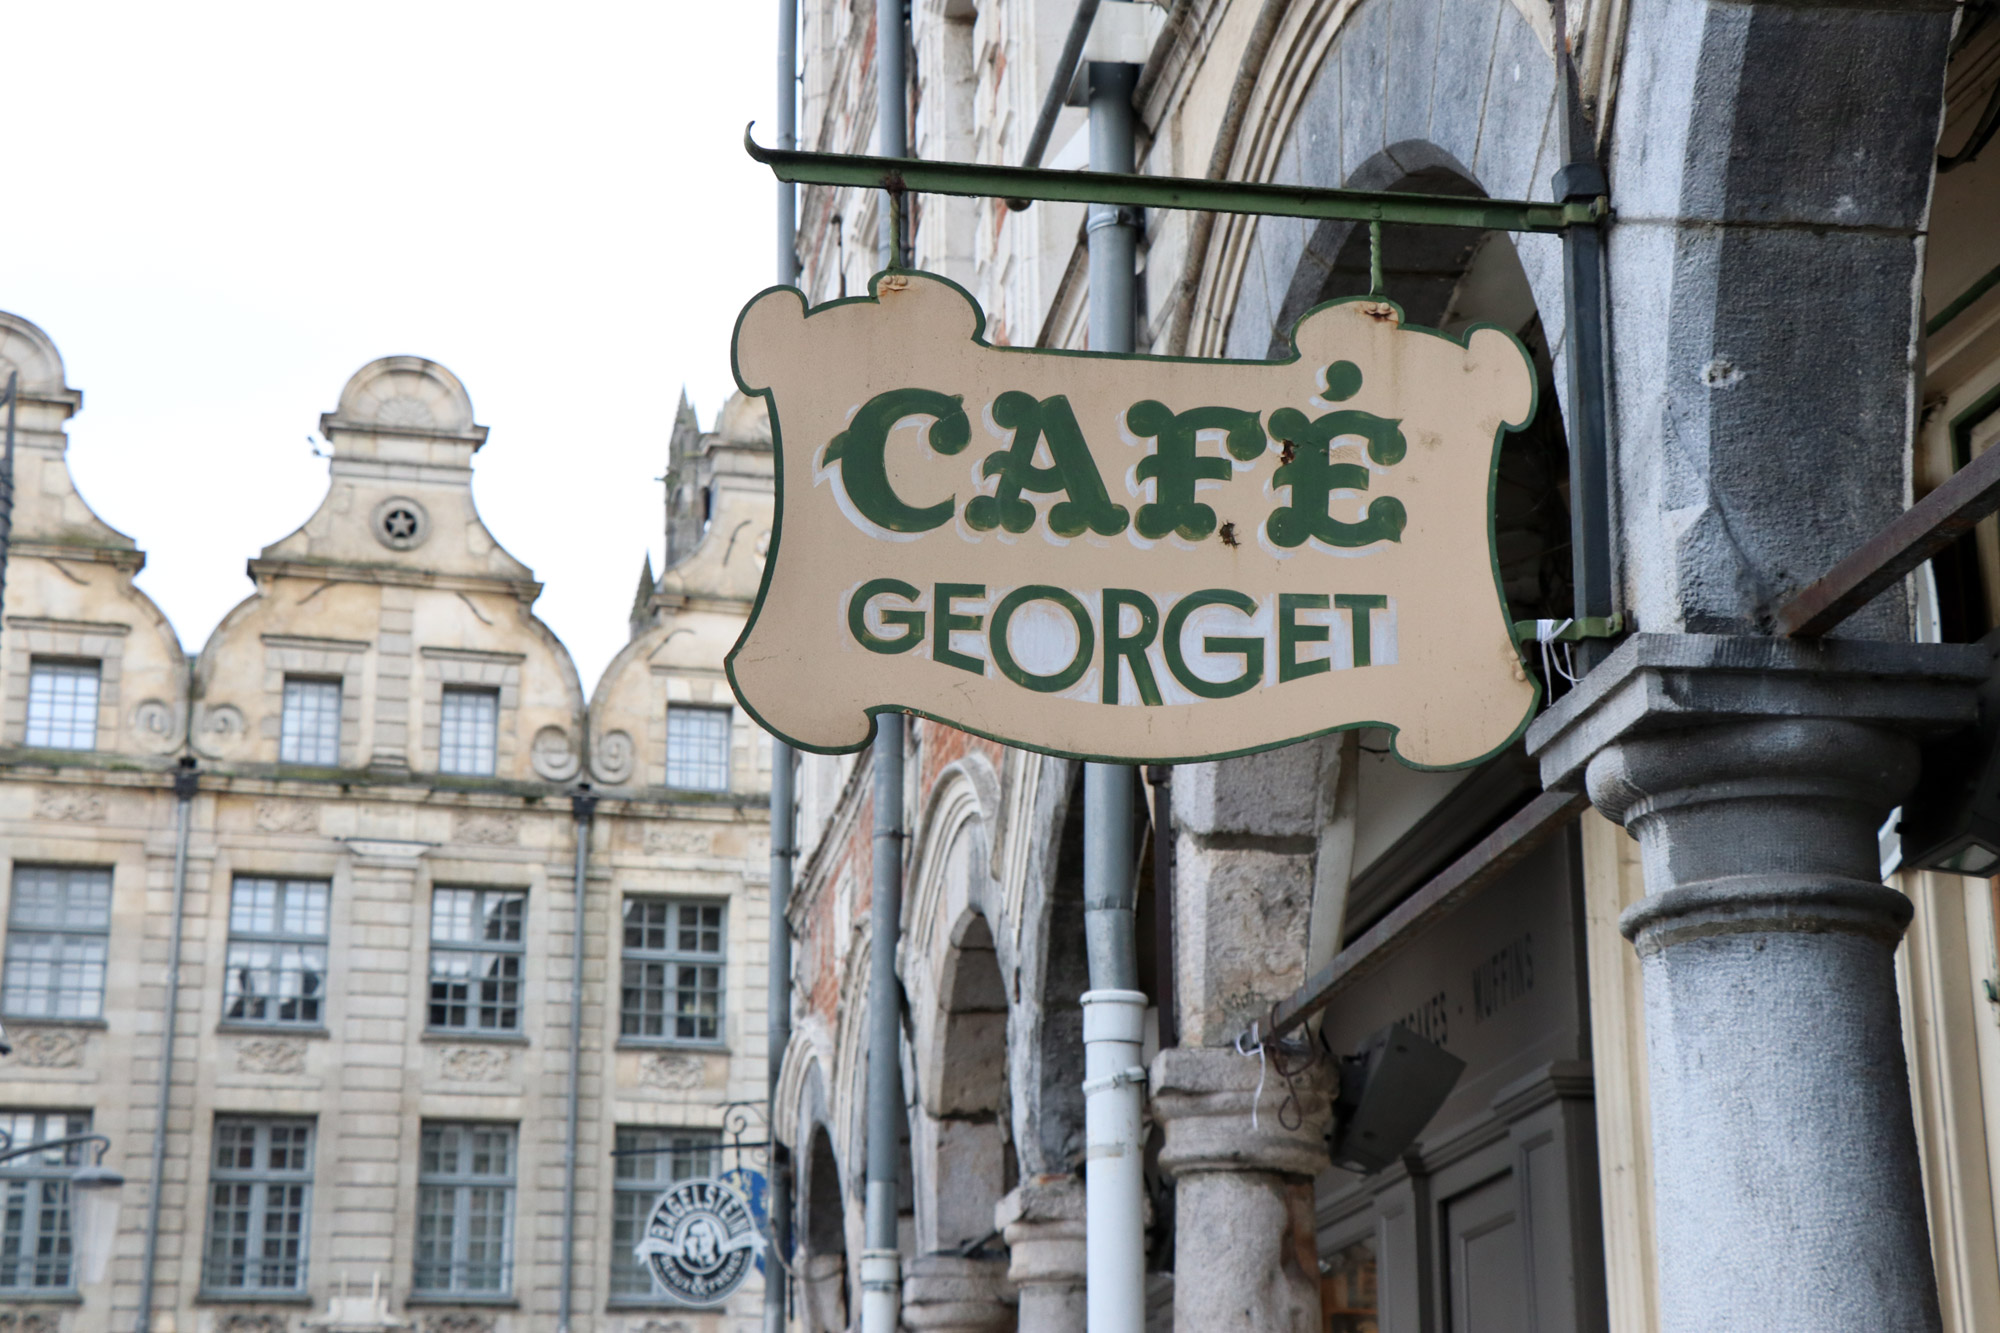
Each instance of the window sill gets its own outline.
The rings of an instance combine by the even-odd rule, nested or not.
[[[433,1293],[411,1292],[405,1298],[403,1304],[407,1307],[465,1307],[507,1309],[518,1309],[520,1304],[519,1299],[509,1294],[496,1293],[483,1295],[474,1293]]]
[[[625,1035],[618,1038],[615,1044],[616,1049],[682,1051],[694,1054],[728,1055],[732,1050],[726,1043]]]
[[[72,1306],[80,1306],[83,1302],[83,1297],[78,1289],[52,1289],[0,1289],[0,1304],[50,1304]]]
[[[216,1030],[223,1033],[294,1036],[307,1038],[330,1039],[330,1029],[321,1025],[295,1025],[224,1019],[218,1022]]]
[[[194,1298],[197,1304],[237,1305],[250,1304],[278,1305],[311,1308],[313,1301],[309,1290],[265,1291],[200,1289]]]
[[[608,1313],[629,1313],[654,1311],[683,1313],[692,1311],[715,1312],[720,1308],[715,1305],[698,1306],[676,1301],[671,1296],[656,1295],[634,1296],[614,1296],[607,1299],[605,1308]]]
[[[101,1018],[92,1018],[15,1014],[0,1014],[0,1021],[17,1028],[44,1027],[61,1027],[100,1030],[108,1030],[109,1023]]]
[[[531,1045],[531,1039],[523,1033],[495,1032],[426,1027],[421,1034],[421,1041],[437,1043],[478,1043],[508,1045],[525,1047]]]

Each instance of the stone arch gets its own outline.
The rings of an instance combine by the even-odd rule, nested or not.
[[[4,389],[4,378],[11,373],[19,374],[18,391],[22,398],[65,403],[73,410],[80,406],[81,394],[67,386],[64,365],[54,341],[38,326],[15,313],[0,311],[0,389]]]
[[[1539,381],[1536,417],[1503,441],[1495,497],[1498,548],[1512,619],[1535,619],[1572,613],[1572,577],[1568,557],[1569,513],[1562,489],[1568,480],[1568,449],[1554,355],[1537,290],[1522,258],[1518,237],[1490,230],[1388,224],[1381,229],[1384,296],[1402,309],[1406,323],[1458,334],[1475,324],[1493,323],[1520,337],[1535,363]],[[1290,355],[1290,330],[1311,308],[1328,301],[1368,294],[1370,283],[1370,239],[1367,224],[1328,220],[1314,226],[1287,282],[1269,287],[1278,300],[1263,356]],[[1362,188],[1481,198],[1484,192],[1465,166],[1439,145],[1405,140],[1373,156],[1359,166],[1351,183]],[[1559,327],[1564,307],[1557,291],[1553,317]]]
[[[849,1211],[841,1185],[841,1167],[826,1120],[815,1117],[802,1136],[796,1176],[798,1193],[797,1264],[803,1319],[808,1333],[835,1333],[848,1327],[850,1267],[847,1260],[847,1228]]]
[[[1263,65],[1248,113],[1257,132],[1246,134],[1227,175],[1232,179],[1382,189],[1445,165],[1489,197],[1548,198],[1559,152],[1555,66],[1546,38],[1512,0],[1463,0],[1444,23],[1434,0],[1364,0],[1353,6],[1314,5],[1275,42]],[[1197,286],[1188,354],[1263,357],[1275,336],[1289,333],[1287,306],[1303,257],[1319,228],[1308,220],[1236,217],[1219,220]],[[1537,306],[1557,322],[1547,330],[1550,346],[1560,346],[1560,241],[1540,236],[1515,239]]]
[[[413,356],[390,356],[373,361],[356,371],[343,388],[335,411],[322,417],[322,430],[374,431],[463,437],[475,441],[475,448],[484,441],[486,430],[475,425],[473,408],[464,385],[449,369],[433,361]]]

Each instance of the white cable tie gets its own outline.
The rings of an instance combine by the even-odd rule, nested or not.
[[[1265,1047],[1258,1034],[1258,1023],[1254,1021],[1248,1035],[1254,1049],[1246,1050],[1244,1046],[1244,1034],[1239,1034],[1235,1041],[1235,1048],[1238,1054],[1247,1058],[1254,1054],[1259,1061],[1260,1067],[1259,1077],[1253,1097],[1251,1120],[1253,1132],[1258,1129],[1258,1109],[1267,1070]]]

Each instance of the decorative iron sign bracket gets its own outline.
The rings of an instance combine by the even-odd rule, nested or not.
[[[1512,200],[1255,183],[825,153],[764,148],[746,130],[744,144],[749,155],[789,183],[1016,200],[1087,203],[1148,208],[1440,226],[1548,234],[1597,225],[1611,215],[1606,196],[1560,202]]]

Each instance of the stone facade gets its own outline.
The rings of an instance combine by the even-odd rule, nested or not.
[[[81,406],[50,340],[24,319],[0,315],[0,364],[23,375],[15,510],[0,648],[0,817],[10,921],[0,1006],[15,1053],[0,1063],[0,1103],[17,1135],[39,1114],[85,1115],[128,1183],[109,1278],[66,1300],[67,1273],[14,1262],[0,1278],[0,1325],[81,1333],[136,1326],[149,1197],[160,1195],[153,1328],[198,1333],[299,1330],[338,1292],[379,1281],[392,1327],[491,1333],[554,1328],[562,1266],[566,1096],[573,1059],[581,1067],[573,1329],[717,1331],[747,1327],[762,1299],[756,1277],[715,1312],[611,1284],[630,1247],[614,1244],[616,1175],[644,1183],[663,1155],[612,1159],[614,1146],[672,1143],[661,1130],[726,1137],[730,1103],[761,1102],[764,1083],[768,747],[721,686],[721,658],[749,610],[771,521],[769,428],[740,401],[706,434],[684,410],[671,444],[674,470],[715,497],[699,517],[669,509],[670,566],[634,605],[632,640],[587,698],[566,650],[532,611],[540,586],[484,526],[472,502],[472,462],[487,437],[459,380],[436,363],[396,356],[363,367],[320,423],[332,451],[327,497],[303,525],[250,560],[254,589],[192,658],[134,580],[143,555],[93,515],[69,479],[63,421]],[[65,982],[36,971],[33,948],[54,943],[29,904],[26,876],[73,873],[108,876],[108,911],[72,913],[80,969]],[[499,1213],[498,1265],[428,1246],[447,1204]],[[95,672],[94,725],[51,736],[44,690],[51,663]],[[696,970],[653,985],[627,947],[646,912],[682,912],[649,940],[655,954],[693,947]],[[579,792],[596,797],[584,859],[582,1049],[572,1052]],[[176,889],[176,773],[191,773],[177,994],[165,990]],[[470,1162],[439,1138],[459,1125],[506,1149],[479,1159],[486,1194],[437,1181]],[[176,1022],[162,1177],[153,1176],[164,1013]],[[272,1184],[271,1127],[303,1137],[291,1178]],[[230,1236],[247,1231],[250,1258],[290,1254],[301,1263],[230,1265]],[[670,774],[669,728],[698,706],[693,743],[677,732]]]
[[[1886,595],[1840,632],[1898,644],[1790,659],[1766,638],[1776,606],[1997,437],[2000,381],[1991,209],[2000,193],[2000,156],[1936,175],[1930,158],[1967,143],[1994,87],[2000,25],[1940,3],[1888,6],[1661,0],[1367,0],[1343,4],[1171,3],[1136,92],[1142,173],[1546,200],[1566,159],[1591,155],[1609,172],[1618,221],[1608,230],[1617,603],[1639,635],[1508,754],[1470,775],[1399,770],[1369,730],[1174,773],[1140,877],[1141,988],[1175,1003],[1152,1017],[1151,1323],[1185,1330],[1480,1327],[1591,1329],[1982,1327],[2000,1302],[1994,1163],[2000,1162],[2000,954],[1987,882],[1904,872],[1881,889],[1874,833],[1909,781],[1913,738],[1963,722],[1980,665],[1963,645],[2000,622],[2000,546],[1987,523],[1905,595]],[[905,1008],[904,1316],[912,1327],[1082,1329],[1080,768],[914,720],[907,729],[906,884],[898,962]],[[774,1117],[797,1169],[797,1318],[807,1330],[845,1329],[858,1308],[867,1010],[872,789],[868,756],[799,760],[794,1036]],[[1253,1023],[1542,787],[1586,781],[1597,808],[1345,992],[1318,1032],[1341,1055],[1400,1020],[1466,1061],[1459,1084],[1396,1165],[1368,1177],[1329,1168],[1318,1142],[1334,1081],[1323,1054],[1255,1042]],[[1559,238],[1389,227],[1382,242],[1388,292],[1410,322],[1455,331],[1486,321],[1517,332],[1543,374],[1540,415],[1503,449],[1496,499],[1502,581],[1515,619],[1570,615],[1565,272]],[[1137,345],[1167,355],[1278,357],[1307,308],[1369,290],[1365,226],[1158,210],[1143,218]],[[1018,163],[1074,6],[1054,0],[918,0],[911,6],[912,152],[941,159]],[[1087,345],[1083,206],[910,196],[910,255],[976,296],[996,344]],[[803,5],[801,147],[858,154],[873,144],[874,7]],[[799,196],[801,285],[814,302],[862,293],[878,264],[879,192],[807,188]],[[1043,163],[1085,164],[1084,111],[1060,117]],[[1582,123],[1567,143],[1557,48],[1574,57]],[[1756,676],[1760,696],[1731,695],[1722,668]],[[987,1265],[931,1272],[938,1255]],[[1568,683],[1531,661],[1554,697]]]

